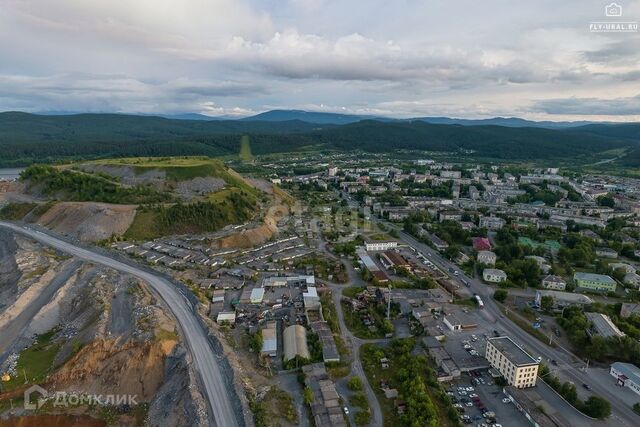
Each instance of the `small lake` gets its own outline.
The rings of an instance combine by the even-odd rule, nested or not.
[[[0,168],[0,181],[7,180],[14,180],[18,178],[20,173],[25,169],[23,168]]]

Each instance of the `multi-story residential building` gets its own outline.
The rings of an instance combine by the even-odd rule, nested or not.
[[[483,279],[487,282],[499,283],[507,280],[507,274],[503,270],[497,269],[488,268],[483,270]]]
[[[398,243],[397,241],[366,241],[365,244],[365,249],[368,251],[385,251],[397,247]]]
[[[574,275],[574,281],[577,287],[589,290],[598,291],[615,292],[617,285],[616,281],[609,276],[605,275],[580,272],[576,272]]]
[[[491,366],[502,374],[508,384],[518,388],[525,388],[532,387],[536,385],[537,374],[539,366],[539,360],[536,360],[507,336],[490,338],[487,341],[485,356]]]
[[[566,281],[560,277],[553,275],[547,275],[542,281],[542,286],[547,289],[559,290],[564,291],[566,287]]]
[[[490,266],[494,266],[496,262],[497,258],[495,253],[491,251],[479,251],[477,255],[477,262],[481,264],[489,265]]]
[[[479,221],[479,228],[486,228],[489,230],[498,230],[502,228],[505,224],[505,220],[501,218],[497,217],[489,216],[482,216]]]

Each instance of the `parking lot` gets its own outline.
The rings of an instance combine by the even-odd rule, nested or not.
[[[529,426],[528,422],[516,408],[514,404],[503,394],[502,387],[495,385],[486,370],[473,372],[471,376],[466,374],[458,381],[451,383],[448,389],[448,393],[461,415],[461,419],[464,424],[482,427],[496,427]]]

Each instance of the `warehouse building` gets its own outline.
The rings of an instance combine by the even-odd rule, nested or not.
[[[296,357],[296,356],[305,359],[310,359],[310,354],[307,343],[306,334],[306,329],[300,325],[291,325],[285,329],[283,335],[284,357],[285,362]]]

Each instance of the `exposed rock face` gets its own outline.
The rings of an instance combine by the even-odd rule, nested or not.
[[[18,269],[14,255],[17,249],[17,245],[12,233],[4,229],[0,228],[0,296],[2,296],[2,292],[5,287],[15,286],[21,274],[20,270]]]
[[[120,236],[126,232],[134,220],[136,209],[135,205],[119,205],[91,202],[62,202],[56,204],[41,216],[38,221],[39,224],[59,233],[65,234],[80,240],[93,242],[107,239],[114,235]]]

